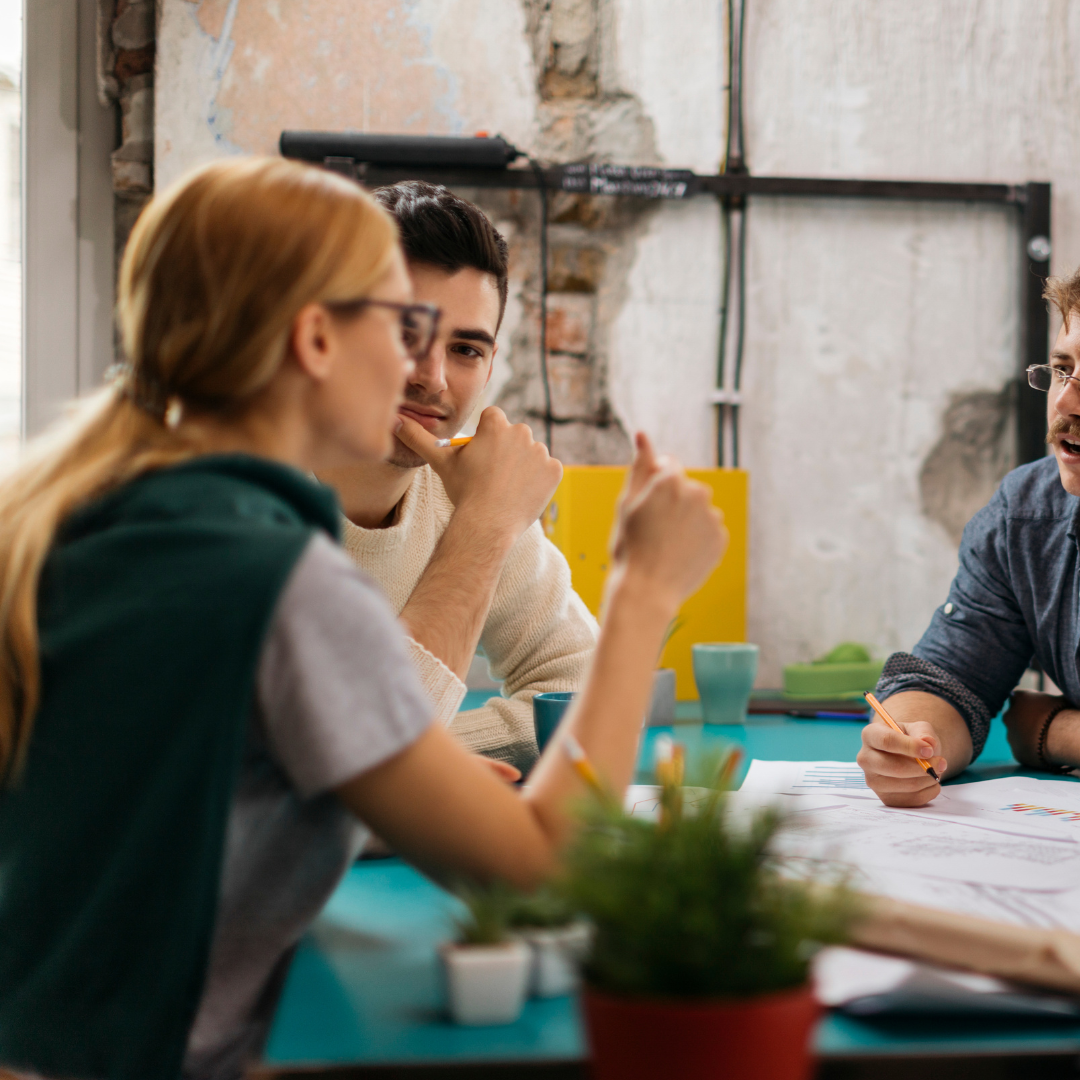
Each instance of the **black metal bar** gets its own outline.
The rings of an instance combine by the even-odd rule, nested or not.
[[[1049,317],[1046,303],[1042,295],[1049,269],[1051,225],[1051,184],[1033,182],[1026,184],[1021,236],[1023,276],[1021,304],[1022,312],[1021,370],[1019,374],[1017,393],[1017,464],[1039,460],[1045,453],[1047,395],[1029,387],[1023,369],[1030,365],[1046,363],[1049,344]]]
[[[914,181],[782,177],[772,177],[732,174],[697,176],[698,190],[722,197],[754,195],[903,199],[917,201],[972,201],[1013,204],[1023,202],[1025,188],[1018,185],[958,182]]]
[[[560,165],[542,170],[548,189],[599,195],[627,195],[645,198],[681,199],[704,193],[727,199],[748,196],[838,197],[843,198],[883,198],[919,201],[961,201],[1024,205],[1029,185],[952,182],[776,177],[766,177],[737,174],[699,175],[686,170],[594,165]],[[352,162],[356,178],[369,187],[390,184],[409,179],[425,180],[446,186],[515,189],[536,189],[540,182],[530,168],[507,169],[378,165]],[[336,169],[345,159],[335,158]]]

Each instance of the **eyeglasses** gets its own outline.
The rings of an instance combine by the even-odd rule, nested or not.
[[[1028,383],[1032,388],[1046,392],[1050,390],[1056,379],[1058,383],[1058,389],[1062,390],[1070,381],[1075,382],[1080,388],[1080,377],[1068,374],[1063,368],[1050,365],[1033,365],[1026,368]]]
[[[422,303],[403,303],[363,298],[358,300],[327,303],[328,309],[343,314],[357,314],[365,308],[371,306],[387,308],[399,312],[401,341],[406,354],[415,361],[423,360],[430,351],[436,332],[441,309],[433,305]]]

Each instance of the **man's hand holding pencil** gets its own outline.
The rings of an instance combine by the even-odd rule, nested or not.
[[[868,784],[886,805],[908,807],[925,805],[940,793],[940,779],[946,775],[947,762],[942,755],[941,741],[933,725],[925,720],[897,720],[871,695],[866,695],[876,714],[863,730],[863,745],[856,760],[864,772]],[[905,698],[917,696],[909,693]]]

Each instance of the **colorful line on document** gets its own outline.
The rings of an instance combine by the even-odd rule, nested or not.
[[[868,790],[864,774],[858,766],[843,765],[837,766],[816,765],[807,768],[801,779],[791,787],[790,791],[811,790],[826,788],[843,788],[855,790]]]
[[[1000,809],[1032,816],[1055,817],[1067,822],[1074,823],[1080,822],[1080,811],[1046,807],[1023,803],[1012,803]]]

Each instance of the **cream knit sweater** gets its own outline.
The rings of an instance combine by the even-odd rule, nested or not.
[[[530,700],[537,692],[577,690],[583,680],[598,632],[596,621],[571,586],[569,566],[562,554],[547,540],[538,521],[514,544],[501,574],[480,640],[494,678],[504,680],[503,694],[478,709],[457,712],[467,688],[441,660],[410,638],[409,647],[422,682],[435,707],[435,713],[467,748],[527,768],[537,755]],[[438,478],[428,465],[420,468],[399,506],[395,524],[385,529],[364,529],[344,520],[343,541],[347,554],[382,587],[396,613],[401,612],[420,579],[455,509]]]

